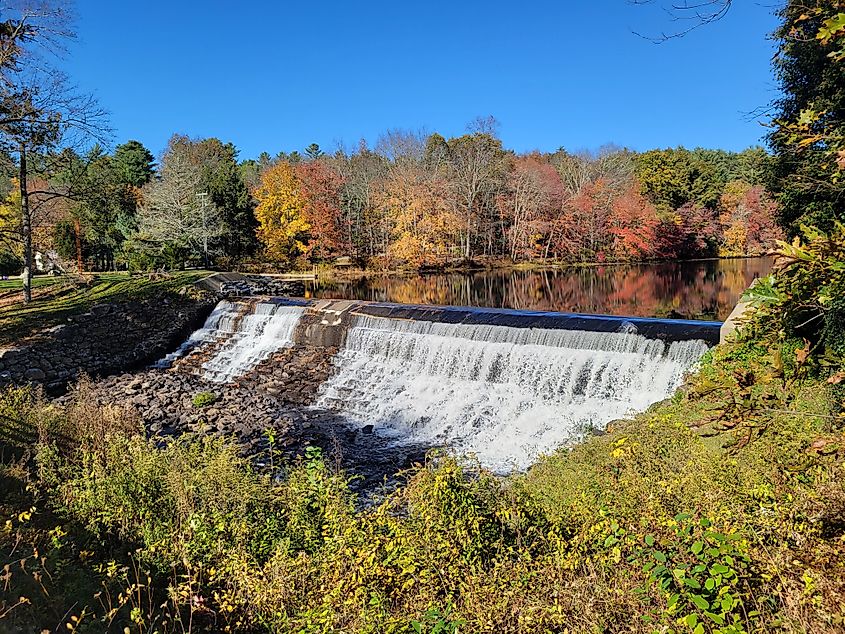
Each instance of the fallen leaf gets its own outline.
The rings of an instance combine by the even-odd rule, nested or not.
[[[807,359],[809,357],[811,346],[810,342],[804,338],[805,343],[805,347],[801,349],[796,350],[796,360],[799,365],[803,364]]]
[[[845,380],[845,371],[839,371],[828,378],[827,382],[834,385],[838,384],[844,380]]]

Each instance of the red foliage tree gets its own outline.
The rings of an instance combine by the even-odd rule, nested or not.
[[[323,259],[338,253],[345,253],[349,251],[349,245],[345,244],[344,234],[342,230],[341,193],[344,179],[324,160],[314,160],[298,164],[295,169],[300,186],[300,192],[305,200],[304,213],[307,221],[311,228],[306,253],[311,259]]]
[[[503,226],[507,227],[506,235],[511,259],[515,261],[533,259],[543,255],[544,245],[543,237],[549,233],[555,217],[560,211],[564,194],[564,189],[559,175],[555,169],[538,155],[534,154],[515,158],[508,174],[505,191],[497,197],[497,203]]]
[[[612,248],[614,259],[625,260],[652,258],[657,254],[657,235],[660,223],[656,208],[640,193],[638,184],[633,182],[612,202],[609,220],[609,232],[612,237]]]
[[[578,192],[564,203],[562,212],[555,222],[555,227],[553,245],[558,256],[568,260],[596,261],[605,261],[611,246],[610,222],[612,205],[616,193],[604,178],[600,178],[583,185]]]
[[[667,258],[675,258],[684,259],[707,256],[716,255],[720,235],[718,219],[715,211],[692,203],[687,203],[676,210],[662,221],[657,232],[656,255]]]

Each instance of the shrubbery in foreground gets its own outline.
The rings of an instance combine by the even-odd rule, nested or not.
[[[24,391],[7,391],[0,404],[9,446],[21,447],[17,454],[4,453],[0,547],[4,566],[0,619],[10,627],[133,632],[232,631],[507,632],[836,632],[845,627],[845,439],[842,422],[842,356],[843,238],[811,234],[808,246],[789,246],[778,276],[755,287],[759,309],[741,338],[708,354],[699,373],[672,400],[579,445],[546,458],[525,474],[502,480],[449,456],[433,457],[376,507],[358,511],[345,474],[333,471],[315,448],[276,480],[256,472],[228,445],[203,437],[154,446],[127,410],[90,410],[82,384],[75,404],[61,410]],[[25,439],[25,430],[35,428],[38,438]]]

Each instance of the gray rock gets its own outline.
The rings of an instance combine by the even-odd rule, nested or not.
[[[44,371],[40,368],[30,368],[24,372],[24,376],[26,380],[33,381],[41,381],[45,379],[46,375]]]

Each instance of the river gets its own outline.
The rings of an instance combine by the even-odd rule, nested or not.
[[[773,264],[773,257],[742,259],[719,259],[627,265],[606,265],[546,268],[533,270],[499,269],[472,272],[401,275],[370,275],[348,280],[319,280],[306,283],[306,296],[320,298],[351,299],[416,304],[452,305],[668,318],[712,320],[724,321],[753,279],[769,274]]]

